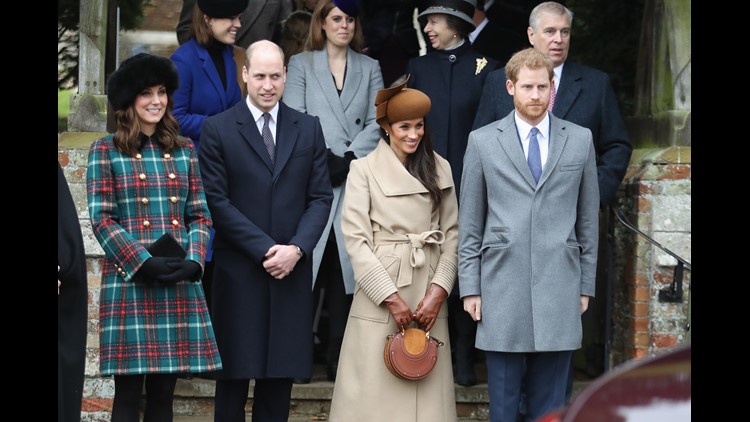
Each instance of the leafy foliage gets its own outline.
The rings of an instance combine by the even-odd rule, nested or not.
[[[63,89],[77,85],[78,73],[78,61],[80,6],[80,0],[58,0],[58,88]],[[105,0],[111,5],[118,4],[120,9],[120,28],[126,30],[133,30],[139,28],[143,21],[143,8],[150,0],[121,0],[113,1]]]

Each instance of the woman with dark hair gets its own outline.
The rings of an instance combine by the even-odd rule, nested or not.
[[[170,58],[175,64],[178,70],[180,83],[173,96],[174,104],[174,115],[179,124],[180,134],[190,138],[198,153],[202,124],[206,118],[228,109],[239,102],[246,93],[246,86],[241,78],[242,70],[245,60],[245,49],[234,45],[240,25],[240,16],[248,6],[248,0],[198,0],[193,9],[193,16],[190,40],[176,49]],[[202,281],[207,300],[207,305],[211,308],[211,295],[213,271],[212,250],[214,231],[211,230],[206,263],[206,267]]]
[[[112,422],[138,422],[141,394],[145,381],[146,399],[144,421],[171,421],[174,390],[178,374],[214,371],[222,367],[200,280],[206,253],[211,221],[201,180],[195,148],[190,140],[178,135],[178,124],[172,114],[172,94],[178,86],[177,70],[167,57],[139,54],[124,61],[108,80],[106,90],[114,112],[116,131],[94,141],[89,150],[87,174],[87,198],[92,230],[105,254],[101,278],[99,326],[101,376],[114,376],[115,388],[112,415]],[[151,244],[169,233],[185,257],[157,255]]]
[[[177,67],[181,86],[174,92],[174,115],[179,124],[181,135],[189,137],[198,149],[202,124],[206,117],[216,114],[229,108],[241,100],[243,83],[238,77],[244,64],[244,49],[232,45],[236,42],[237,32],[241,26],[240,16],[247,7],[249,0],[198,0],[193,10],[193,17],[190,40],[176,49],[170,58]]]
[[[448,331],[446,299],[453,286],[457,271],[458,216],[454,184],[449,163],[432,150],[431,138],[423,117],[430,111],[431,101],[422,91],[405,88],[405,82],[396,87],[380,90],[376,98],[377,121],[381,128],[381,138],[376,149],[365,157],[352,162],[346,185],[347,194],[343,202],[342,226],[346,248],[354,270],[356,286],[344,336],[329,417],[331,422],[356,421],[450,421],[457,420]],[[386,336],[413,322],[446,344],[439,351],[437,361],[429,375],[419,381],[408,381],[391,374],[384,363],[383,348]]]
[[[493,59],[474,51],[468,36],[476,28],[472,18],[476,5],[476,0],[432,0],[419,16],[421,22],[424,26],[425,40],[435,49],[426,55],[411,60],[406,68],[411,77],[408,86],[422,91],[431,98],[433,106],[427,117],[431,124],[435,151],[447,159],[451,166],[457,195],[459,197],[464,155],[486,77],[499,64]],[[459,280],[449,299],[449,318],[455,363],[455,381],[461,385],[473,385],[477,383],[474,368],[476,351],[474,345],[476,324],[464,310],[458,294]]]

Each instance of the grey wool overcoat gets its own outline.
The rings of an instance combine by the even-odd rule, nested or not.
[[[599,196],[595,153],[590,130],[550,115],[549,154],[538,184],[534,180],[527,164],[512,111],[505,118],[471,132],[466,153],[461,188],[459,263],[460,296],[481,295],[481,319],[477,325],[476,347],[486,351],[509,352],[530,352],[574,350],[580,348],[582,336],[580,309],[580,295],[594,296],[597,259]]]
[[[383,352],[386,336],[398,329],[382,300],[397,291],[413,312],[433,282],[448,291],[452,289],[457,271],[458,219],[457,201],[450,167],[447,161],[435,153],[442,196],[441,204],[434,212],[427,189],[406,170],[387,143],[381,140],[375,150],[365,158],[352,161],[342,218],[346,246],[354,269],[356,287],[343,341],[329,419],[333,422],[424,422],[457,421],[447,318],[447,304],[443,304],[430,334],[446,343],[439,350],[437,362],[432,372],[424,379],[417,381],[402,380],[389,372],[384,363]]]
[[[303,52],[290,57],[283,99],[284,103],[301,112],[318,117],[322,126],[327,148],[341,158],[349,150],[358,158],[364,157],[375,148],[380,137],[376,118],[375,97],[378,90],[383,88],[383,81],[378,61],[348,48],[346,74],[342,92],[338,93],[328,64],[327,51],[324,46],[321,50]],[[347,294],[352,294],[354,290],[354,277],[344,244],[341,228],[341,209],[345,188],[343,184],[333,188],[334,197],[329,217],[321,237],[312,254],[313,266],[313,286],[316,279],[331,226],[334,227],[344,282]]]

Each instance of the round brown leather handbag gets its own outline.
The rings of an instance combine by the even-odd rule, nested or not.
[[[401,330],[387,336],[384,349],[384,357],[385,365],[391,373],[400,378],[407,380],[419,380],[427,376],[434,367],[437,361],[438,347],[443,346],[443,342],[429,335],[429,333],[417,327],[403,328]]]

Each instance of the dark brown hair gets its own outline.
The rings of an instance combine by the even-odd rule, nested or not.
[[[423,184],[428,191],[432,201],[432,209],[433,211],[439,208],[442,199],[441,190],[438,184],[437,165],[431,139],[431,131],[428,125],[426,117],[424,119],[424,134],[414,153],[407,155],[404,165],[408,172]],[[390,146],[390,140],[389,136],[381,126],[380,131],[381,136]]]
[[[134,156],[139,152],[140,148],[141,125],[135,110],[135,101],[126,108],[115,111],[114,114],[116,129],[113,135],[113,143],[117,150],[130,156]],[[168,101],[164,116],[156,125],[154,136],[165,152],[170,152],[177,147],[185,147],[188,143],[187,138],[178,136],[179,132],[179,124],[173,115],[173,100],[172,96],[168,96]]]

